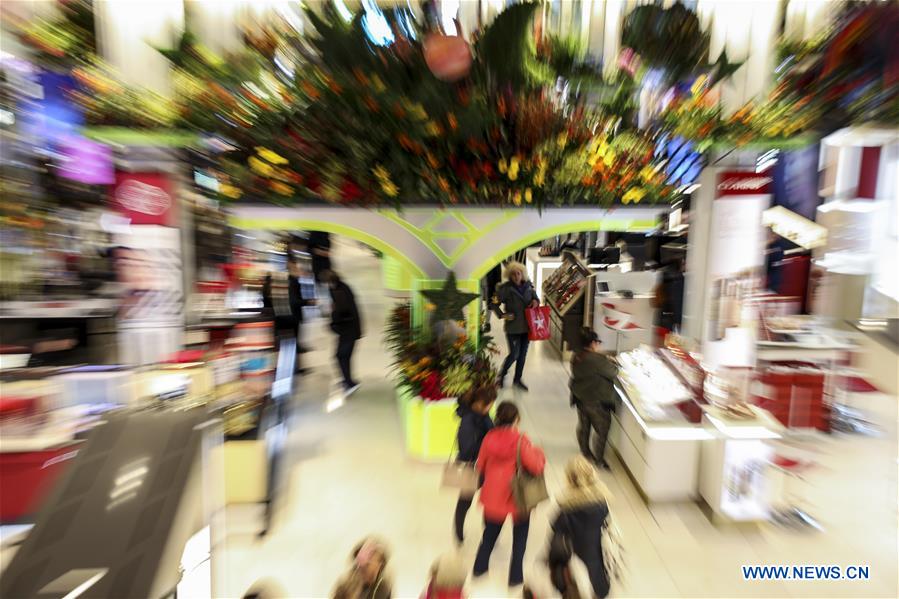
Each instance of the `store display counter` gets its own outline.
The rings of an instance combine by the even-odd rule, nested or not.
[[[735,522],[765,521],[769,515],[768,468],[773,452],[770,441],[780,437],[783,427],[770,413],[755,406],[746,406],[747,415],[736,419],[724,409],[713,406],[704,406],[703,426],[711,437],[702,443],[700,489],[701,496],[710,507],[716,520]]]
[[[562,266],[564,261],[561,255],[540,256],[540,248],[533,247],[526,250],[526,268],[529,279],[533,282],[535,288],[539,293],[543,288],[543,283],[557,270]]]
[[[618,454],[643,496],[650,502],[678,501],[695,499],[698,490],[699,460],[702,442],[712,438],[709,432],[701,426],[689,422],[678,411],[666,420],[647,420],[621,387],[615,386],[621,401],[614,415],[608,441]]]

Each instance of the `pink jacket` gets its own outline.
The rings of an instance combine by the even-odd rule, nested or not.
[[[521,459],[522,467],[531,474],[542,474],[545,464],[545,457],[543,451],[531,443],[527,436],[512,427],[506,426],[492,429],[483,440],[477,462],[477,468],[484,476],[484,482],[480,492],[480,502],[483,506],[485,519],[494,522],[503,522],[508,515],[519,516],[512,494],[511,482],[516,470],[516,449],[519,438],[521,438]]]

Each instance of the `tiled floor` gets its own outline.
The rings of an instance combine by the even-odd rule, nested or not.
[[[355,290],[364,310],[366,335],[357,350],[355,364],[363,388],[339,409],[329,402],[334,368],[330,356],[335,342],[322,321],[307,324],[308,345],[321,350],[305,356],[315,372],[303,379],[298,393],[296,425],[290,437],[291,474],[272,532],[262,540],[256,539],[247,510],[230,510],[227,545],[217,554],[226,576],[217,594],[237,597],[258,580],[267,580],[290,597],[325,597],[347,565],[349,549],[365,534],[378,533],[392,546],[391,564],[397,597],[417,597],[423,588],[430,565],[438,555],[452,548],[451,521],[455,496],[439,488],[441,466],[418,463],[404,456],[392,385],[387,372],[388,358],[380,346],[381,322],[394,300],[383,295],[377,260],[355,246],[341,244],[335,262]],[[899,593],[897,578],[897,398],[872,393],[859,399],[886,431],[881,438],[850,436],[821,436],[813,442],[821,467],[810,477],[806,495],[826,529],[823,533],[792,533],[772,527],[714,526],[699,505],[689,503],[646,506],[617,461],[604,477],[614,494],[611,506],[623,535],[629,568],[624,580],[613,586],[612,597],[896,597]],[[573,433],[576,419],[568,405],[567,374],[557,358],[533,346],[525,377],[532,390],[523,396],[506,389],[501,397],[516,398],[523,412],[523,429],[547,451],[550,490],[559,489],[565,461],[577,451]],[[801,564],[870,565],[871,580],[863,582],[745,582],[739,567],[744,564]],[[504,597],[511,538],[507,529],[497,544],[488,578],[469,585],[474,597]],[[544,503],[533,516],[526,565],[532,571],[545,546],[552,506]],[[463,555],[471,562],[479,537],[480,513],[473,507],[468,519]]]

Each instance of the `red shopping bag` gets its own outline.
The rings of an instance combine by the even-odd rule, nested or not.
[[[529,308],[525,310],[528,326],[528,337],[530,341],[548,340],[550,337],[550,308],[547,306],[539,306],[535,308]]]

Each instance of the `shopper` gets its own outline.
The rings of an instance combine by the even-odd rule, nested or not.
[[[532,444],[528,437],[517,430],[520,421],[519,410],[513,402],[504,401],[498,406],[494,428],[487,434],[481,446],[476,466],[485,478],[480,493],[480,502],[484,509],[484,530],[473,570],[474,576],[481,576],[488,571],[490,557],[505,520],[511,516],[513,523],[513,546],[508,581],[510,587],[523,584],[523,562],[529,529],[530,513],[520,513],[513,498],[512,482],[517,466],[517,456],[520,452],[521,468],[534,475],[542,474],[545,466],[545,457],[542,450]]]
[[[301,277],[304,275],[304,270],[298,257],[292,255],[288,257],[288,295],[290,310],[295,322],[295,333],[297,341],[297,354],[306,353],[309,351],[302,343],[302,336],[301,332],[304,319],[304,307],[311,306],[318,304],[316,299],[303,297]],[[305,373],[305,369],[300,368],[298,356],[296,371]]]
[[[483,440],[494,425],[489,413],[496,399],[496,389],[491,387],[482,387],[463,397],[459,401],[456,412],[460,419],[460,423],[457,433],[457,442],[458,448],[457,461],[468,463],[474,465],[478,457]],[[456,539],[461,544],[464,540],[464,525],[466,516],[474,497],[460,493],[455,511],[454,528]]]
[[[572,553],[572,545],[568,537],[561,535],[553,535],[547,555],[547,565],[550,581],[554,590],[559,593],[562,599],[580,599],[581,595],[571,567]]]
[[[328,232],[314,231],[309,234],[308,245],[311,256],[313,273],[316,281],[322,283],[327,283],[323,275],[332,269],[331,262],[331,241]]]
[[[392,583],[386,571],[389,558],[388,550],[385,543],[374,537],[368,537],[355,547],[351,555],[352,563],[350,569],[339,582],[332,593],[332,599],[389,599],[392,595]]]
[[[609,513],[608,503],[609,494],[592,463],[584,456],[576,456],[568,462],[566,469],[567,486],[559,501],[560,512],[552,524],[553,536],[551,546],[563,547],[568,545],[587,567],[594,594],[602,599],[608,595],[610,584],[603,558],[601,542],[602,530]]]
[[[467,569],[459,553],[447,553],[439,558],[432,566],[427,587],[421,596],[421,599],[464,599],[465,595],[464,589],[467,578]]]
[[[617,376],[618,370],[614,363],[605,355],[600,353],[601,341],[593,329],[584,328],[581,332],[581,349],[572,357],[570,386],[571,396],[571,404],[577,409],[578,415],[577,437],[581,453],[601,467],[609,468],[604,458],[604,452],[615,404],[614,382]],[[593,430],[597,435],[592,449],[589,441]]]
[[[342,384],[347,395],[351,394],[357,390],[359,385],[352,377],[351,368],[352,356],[356,342],[362,337],[362,328],[361,319],[354,295],[350,287],[333,271],[327,271],[322,275],[324,281],[328,284],[332,300],[331,323],[331,330],[338,335],[336,358],[343,379]]]
[[[684,261],[682,257],[677,257],[662,269],[662,279],[655,289],[653,307],[658,308],[658,325],[667,332],[672,332],[679,329],[682,320],[684,287]]]
[[[499,386],[503,386],[505,377],[512,364],[516,364],[513,382],[514,386],[525,391],[529,390],[522,378],[529,343],[528,336],[528,327],[525,310],[539,305],[539,300],[531,282],[527,280],[525,266],[518,262],[509,262],[506,267],[506,281],[497,287],[492,307],[500,319],[505,320],[505,330],[509,352],[502,366],[498,380]]]

